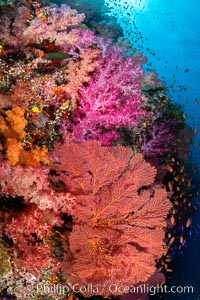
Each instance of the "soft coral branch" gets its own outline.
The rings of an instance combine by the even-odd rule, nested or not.
[[[37,207],[44,211],[47,209],[53,210],[57,214],[62,212],[70,214],[72,211],[75,204],[74,197],[68,193],[56,192],[49,182],[48,177],[49,169],[44,167],[27,167],[25,168],[19,165],[14,167],[10,166],[7,162],[2,162],[0,166],[0,170],[1,180],[0,189],[2,193],[5,193],[13,197],[20,196],[24,197],[25,203],[33,203],[37,204]]]
[[[85,84],[88,84],[89,82],[92,78],[91,74],[101,65],[100,54],[101,54],[100,50],[96,49],[88,49],[87,51],[80,55],[78,59],[69,61],[65,69],[64,74],[65,79],[67,84],[64,84],[59,87],[59,90],[64,92],[66,94],[66,98],[70,98],[73,108],[77,108],[77,103],[79,99],[79,91],[81,87]]]
[[[23,214],[12,216],[9,214],[6,215],[6,225],[4,229],[4,233],[13,240],[15,251],[13,257],[15,269],[14,271],[19,272],[25,269],[34,274],[41,276],[45,269],[50,268],[55,271],[59,269],[59,264],[56,259],[52,255],[52,251],[50,246],[45,241],[46,238],[52,234],[52,228],[53,226],[61,223],[60,218],[51,212],[47,211],[46,212],[42,211],[34,205],[32,205],[23,210]]]
[[[139,140],[140,138],[141,152],[147,157],[154,157],[166,155],[166,154],[171,152],[172,148],[175,144],[176,137],[175,136],[175,129],[177,125],[177,121],[173,118],[171,118],[163,117],[162,121],[153,123],[153,124],[148,126],[147,129],[140,133],[140,135]]]
[[[143,116],[147,113],[141,108],[142,102],[140,87],[141,80],[143,76],[143,72],[141,66],[136,62],[134,57],[123,58],[120,49],[115,48],[107,50],[107,54],[104,59],[102,65],[95,73],[92,81],[90,81],[88,85],[81,88],[80,93],[80,106],[73,114],[75,122],[72,130],[79,141],[88,140],[101,140],[105,145],[109,145],[118,136],[117,129],[122,128],[126,126],[130,128],[134,126],[137,126]]]

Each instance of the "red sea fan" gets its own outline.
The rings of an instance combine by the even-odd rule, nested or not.
[[[71,268],[73,273],[70,277],[71,282],[78,282],[86,285],[88,282],[98,286],[106,285],[107,289],[98,293],[107,295],[113,293],[108,289],[111,283],[128,286],[146,281],[155,271],[155,260],[162,256],[163,252],[166,218],[171,206],[166,190],[153,184],[156,173],[156,169],[146,162],[141,154],[133,155],[131,151],[121,146],[114,148],[102,147],[100,142],[85,142],[80,145],[70,142],[57,147],[52,158],[52,166],[60,175],[61,180],[65,183],[68,192],[76,194],[76,207],[72,212],[74,225],[69,240],[70,248],[73,258]]]
[[[123,172],[130,158],[131,151],[121,146],[114,148],[101,147],[100,142],[85,142],[80,145],[73,143],[68,140],[67,143],[63,144],[57,145],[54,153],[50,155],[52,162],[51,167],[60,173],[60,178],[65,184],[68,190],[74,194],[85,195],[89,193],[95,195],[102,186],[110,184],[117,179],[121,172]],[[118,159],[118,163],[116,166],[116,159]]]

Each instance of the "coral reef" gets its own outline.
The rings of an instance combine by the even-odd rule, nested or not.
[[[143,67],[147,59],[116,33],[115,40],[96,35],[91,29],[106,33],[109,24],[97,19],[93,25],[87,10],[87,25],[83,23],[84,15],[64,4],[59,7],[40,1],[12,1],[0,3],[0,209],[0,298],[13,299],[70,299],[93,296],[129,298],[129,287],[147,283],[153,285],[160,284],[171,270],[171,261],[175,253],[180,253],[192,231],[192,219],[196,210],[194,200],[198,186],[193,179],[194,167],[188,158],[192,134],[185,122],[183,109],[169,99],[164,84],[153,71],[144,72]],[[124,295],[122,290],[113,291],[108,288],[113,283],[128,287]],[[73,290],[77,286],[93,285],[93,289]],[[131,299],[141,297],[147,300],[147,295],[138,295]]]

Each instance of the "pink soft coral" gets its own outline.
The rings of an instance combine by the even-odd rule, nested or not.
[[[27,21],[25,13],[26,12],[26,8],[22,6],[17,10],[13,8],[12,9],[9,13],[11,14],[12,18],[9,17],[5,15],[1,16],[0,23],[0,38],[1,42],[6,45],[12,47],[19,49],[22,45],[22,38],[24,27],[25,29],[27,25]]]
[[[61,51],[74,53],[78,48],[81,53],[90,46],[96,42],[96,38],[93,32],[90,30],[81,29],[79,25],[84,19],[84,14],[78,14],[76,10],[71,8],[65,4],[63,4],[58,8],[45,6],[41,8],[41,13],[34,17],[29,10],[24,6],[12,8],[10,14],[12,18],[9,17],[9,13],[4,13],[1,21],[0,22],[0,38],[3,42],[5,44],[11,48],[20,49],[24,50],[28,46],[42,45],[52,43]]]
[[[84,14],[78,14],[77,11],[64,4],[62,4],[60,8],[46,7],[43,9],[44,13],[47,17],[46,21],[42,18],[37,17],[33,19],[28,27],[24,30],[22,38],[23,43],[25,46],[30,45],[39,44],[52,43],[56,46],[62,51],[66,51],[71,52],[77,48],[82,49],[86,48],[95,42],[96,40],[95,36],[93,32],[89,30],[83,30],[78,26],[84,19]]]
[[[73,10],[68,6],[64,4],[59,8],[49,7],[45,7],[43,10],[46,15],[47,15],[47,19],[39,18],[41,17],[36,17],[31,21],[29,26],[24,30],[22,39],[25,45],[34,44],[34,43],[41,44],[45,41],[53,42],[57,45],[59,42],[59,38],[64,32],[67,38],[66,31],[70,29],[70,27],[78,24],[82,22],[84,18],[84,14],[79,14],[75,11],[77,10]]]
[[[33,203],[37,204],[38,208],[44,211],[48,209],[53,211],[57,214],[62,212],[70,214],[75,204],[74,197],[68,193],[56,192],[50,184],[48,178],[49,169],[45,167],[27,167],[25,168],[19,165],[14,167],[5,162],[0,163],[0,175],[1,179],[0,186],[0,192],[7,194],[13,197],[20,196],[24,197],[24,200],[26,204]]]
[[[43,269],[51,268],[52,272],[57,271],[60,265],[52,254],[52,250],[48,238],[52,236],[54,226],[59,227],[63,225],[62,213],[71,214],[75,206],[74,198],[68,193],[55,191],[48,181],[49,168],[29,167],[24,168],[18,165],[14,167],[5,162],[1,162],[0,167],[0,175],[1,179],[0,186],[0,191],[2,196],[6,196],[6,204],[8,207],[11,200],[8,196],[13,197],[17,207],[19,203],[19,197],[23,197],[23,206],[17,214],[11,210],[5,214],[5,223],[0,233],[6,234],[13,242],[15,250],[12,255],[15,271],[19,271],[25,268],[30,272],[32,272],[37,275],[42,275]]]
[[[80,107],[72,114],[75,121],[73,127],[73,131],[78,141],[89,140],[102,140],[104,145],[108,145],[119,136],[116,130],[126,126],[130,128],[134,126],[137,126],[141,119],[147,113],[141,108],[142,100],[140,87],[143,76],[143,71],[140,65],[136,62],[134,57],[122,57],[120,48],[115,47],[115,48],[107,50],[101,67],[95,73],[92,82],[91,80],[87,86],[82,87],[79,93],[80,97]]]
[[[6,225],[4,231],[8,237],[12,239],[15,247],[15,255],[12,256],[14,263],[15,271],[21,271],[25,268],[36,275],[40,275],[45,269],[50,268],[55,271],[59,269],[59,264],[56,260],[52,255],[51,247],[45,241],[46,238],[52,234],[52,226],[54,226],[59,217],[55,216],[55,214],[48,212],[44,212],[42,211],[34,205],[32,205],[27,208],[19,215],[14,215],[6,214]]]

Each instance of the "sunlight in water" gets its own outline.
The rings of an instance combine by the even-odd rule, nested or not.
[[[148,1],[149,0],[128,0],[127,2],[131,4],[134,9],[138,11],[145,10],[147,9]]]
[[[135,19],[136,14],[142,12],[147,11],[149,5],[148,5],[150,0],[104,0],[106,6],[113,11],[115,16],[125,16],[129,18],[130,19]],[[113,13],[108,13],[108,15],[113,15]]]

